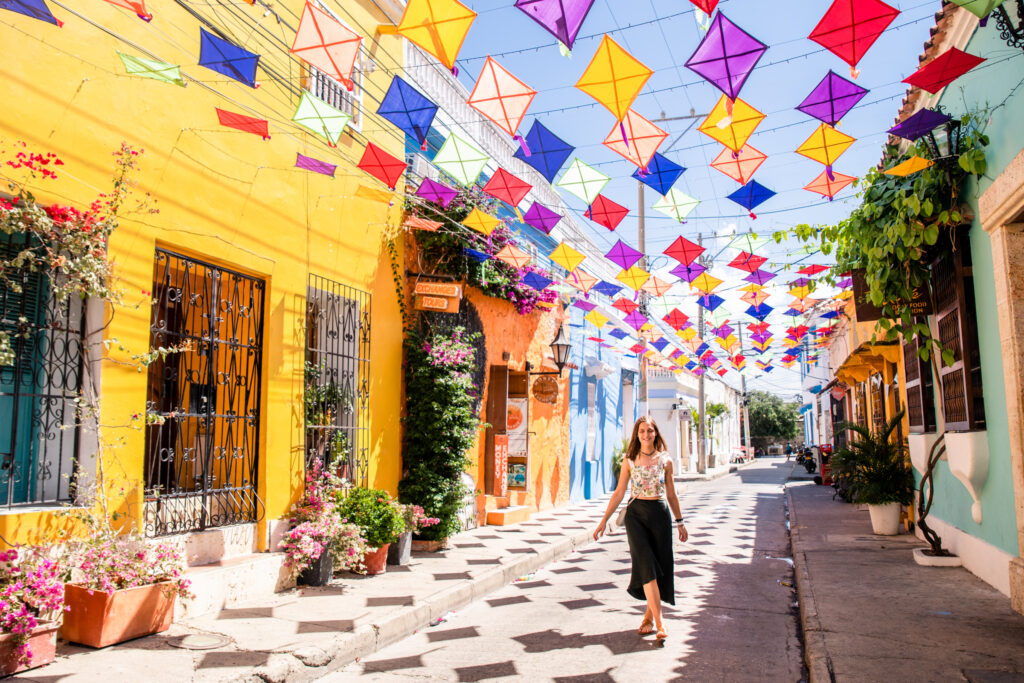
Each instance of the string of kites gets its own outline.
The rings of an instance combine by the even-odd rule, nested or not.
[[[724,145],[710,165],[741,185],[727,197],[756,217],[754,210],[776,194],[752,177],[768,157],[747,142],[766,116],[738,96],[768,47],[716,10],[718,0],[693,0],[704,36],[685,65],[723,93],[697,130]],[[686,169],[656,151],[669,134],[631,107],[653,72],[606,34],[575,86],[607,108],[616,121],[602,143],[637,167],[632,176],[661,195],[652,208],[682,223],[700,203],[673,186]],[[518,132],[536,92],[488,55],[466,103],[519,142],[514,156],[539,172],[544,179],[585,202],[587,218],[613,232],[629,212],[627,208],[600,194],[611,178],[574,156],[575,148],[535,119],[525,136]],[[796,108],[821,123],[795,151],[825,166],[804,188],[831,200],[856,178],[834,171],[833,164],[856,140],[837,129],[842,119],[869,91],[830,70]],[[398,34],[428,52],[457,75],[456,58],[477,14],[457,0],[408,0],[399,24],[378,26],[378,34]],[[857,79],[859,61],[900,12],[881,0],[834,0],[809,37],[849,65],[851,79]],[[314,3],[306,2],[289,52],[352,90],[353,72],[363,38]],[[696,359],[688,359],[679,347],[662,357],[668,343],[633,299],[616,298],[612,304],[640,339],[629,351],[650,354],[668,366],[672,361],[697,374],[712,370],[723,376],[727,370],[686,316],[676,308],[662,318]],[[592,290],[613,299],[624,287],[659,298],[673,285],[637,266],[644,255],[619,239],[604,257],[622,268],[615,285],[581,271],[584,256],[563,241],[548,257],[570,273],[565,282],[588,297]],[[425,147],[427,136],[439,107],[396,74],[376,112]],[[748,272],[742,299],[753,322],[746,326],[754,351],[765,355],[772,341],[765,284],[777,275],[760,267],[768,259],[743,250],[728,266]],[[569,52],[595,0],[516,0],[515,6],[558,40],[564,54]],[[201,28],[198,64],[254,88],[260,56]],[[533,187],[499,166],[481,190],[510,206],[522,222],[548,234],[562,218],[556,211],[536,201],[522,214],[518,207]],[[712,292],[723,282],[697,261],[704,248],[680,236],[664,253],[680,263],[669,272],[699,292],[696,303],[712,314],[725,300]],[[475,145],[451,131],[431,163],[463,186],[472,186],[492,159]],[[335,146],[353,117],[304,90],[291,120]],[[951,47],[904,80],[933,94],[985,60]],[[842,291],[832,302],[808,299],[814,283],[809,278],[829,268],[817,265],[801,269],[789,292],[795,299],[784,315],[799,316],[813,309],[822,319],[833,320],[850,296],[848,277],[838,283]],[[368,140],[357,166],[393,190],[407,169],[406,163]],[[811,337],[819,348],[835,329],[831,322],[827,328],[790,325],[783,340],[782,365],[793,365]],[[179,66],[118,52],[127,73],[184,86]],[[913,142],[951,120],[948,115],[924,108],[888,131]],[[709,329],[736,371],[746,364],[735,329],[726,319]],[[217,108],[220,124],[269,139],[269,120]],[[44,0],[7,0],[0,7],[60,26]],[[414,195],[444,207],[458,194],[456,189],[425,177]],[[500,220],[475,208],[461,223],[486,235],[494,230]],[[295,167],[333,177],[338,166],[297,152]],[[511,243],[492,256],[520,270],[532,259]],[[907,176],[925,169],[933,162],[916,156],[884,172]],[[590,302],[579,298],[574,303],[599,330],[610,321]],[[952,0],[983,18],[1002,0]],[[145,0],[105,0],[151,21]],[[555,283],[537,272],[526,272],[522,282],[540,291]],[[412,216],[405,225],[435,231],[442,223]],[[628,334],[615,326],[608,335],[626,341]],[[764,372],[772,371],[771,360],[758,360],[755,365]],[[492,255],[467,249],[468,256],[484,260]]]

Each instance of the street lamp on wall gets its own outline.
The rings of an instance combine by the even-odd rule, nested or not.
[[[528,374],[532,376],[545,375],[556,375],[561,376],[562,371],[568,361],[571,346],[564,325],[559,327],[559,330],[555,338],[550,345],[557,371],[542,371],[536,372],[532,371],[533,365],[527,361],[526,366]]]

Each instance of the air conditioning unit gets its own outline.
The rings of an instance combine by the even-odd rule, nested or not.
[[[599,380],[612,374],[616,370],[613,366],[598,359],[594,358],[589,358],[585,360],[584,369],[587,375]]]

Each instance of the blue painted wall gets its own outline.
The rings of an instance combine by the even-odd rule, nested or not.
[[[596,334],[594,327],[583,320],[584,312],[573,306],[568,329],[572,346],[570,361],[580,369],[571,370],[569,415],[570,429],[570,501],[577,502],[600,496],[614,489],[615,483],[611,469],[612,454],[623,438],[623,422],[622,355],[601,347],[586,338]],[[588,452],[588,385],[595,385],[595,411],[596,435],[593,454]],[[583,369],[586,357],[597,358],[615,368],[614,372],[599,380],[586,375]]]

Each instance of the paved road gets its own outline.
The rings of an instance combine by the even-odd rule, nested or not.
[[[681,500],[691,539],[676,548],[676,607],[666,606],[667,645],[658,646],[652,638],[635,634],[645,606],[625,593],[630,567],[625,534],[621,530],[495,593],[439,623],[322,679],[326,683],[356,680],[390,682],[408,680],[471,681],[711,681],[800,681],[804,674],[782,488],[793,465],[778,458],[760,460],[734,474],[712,481],[687,484]],[[515,533],[528,543],[531,526],[524,524],[517,530],[494,533]]]

